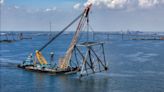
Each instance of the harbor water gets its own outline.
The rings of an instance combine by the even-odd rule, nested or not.
[[[45,32],[30,32],[26,32],[30,35],[32,35],[32,39],[28,39],[20,40],[10,43],[0,43],[0,92],[164,92],[164,41],[160,40],[127,40],[129,39],[122,40],[120,35],[116,35],[110,36],[107,40],[105,35],[100,35],[95,38],[97,40],[106,41],[105,47],[106,59],[109,65],[109,69],[107,72],[103,72],[92,75],[85,77],[80,80],[79,79],[77,74],[67,75],[56,75],[40,73],[33,72],[24,70],[17,68],[17,64],[21,63],[32,52],[34,56],[35,51],[45,44],[49,40],[49,36],[47,36]],[[64,56],[65,52],[68,47],[72,37],[73,33],[68,34],[64,34],[59,38],[58,38],[45,49],[42,52],[48,62],[50,59],[50,52],[54,51],[54,63],[57,63],[59,58],[60,57]],[[83,37],[79,39],[81,40],[85,39]]]

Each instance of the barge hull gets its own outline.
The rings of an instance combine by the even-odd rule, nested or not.
[[[38,72],[43,73],[47,73],[60,74],[64,74],[77,73],[79,71],[81,70],[77,67],[64,69],[55,68],[57,69],[45,68],[39,68],[32,65],[28,65],[24,66],[19,65],[16,67],[29,71]]]

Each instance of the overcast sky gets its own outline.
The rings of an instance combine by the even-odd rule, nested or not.
[[[90,1],[84,0],[0,0],[0,6],[1,24],[0,26],[2,31],[49,31],[49,23],[51,20],[52,24],[52,30],[55,31],[59,31],[69,23],[77,16],[81,13],[83,9],[86,4],[91,2],[94,4],[91,11],[90,18],[90,24],[95,31],[118,31],[122,30],[125,31],[129,29],[129,30],[140,31],[156,31],[154,32],[160,31],[164,32],[164,0],[88,0]],[[69,30],[74,31],[76,28],[76,24],[69,29]]]

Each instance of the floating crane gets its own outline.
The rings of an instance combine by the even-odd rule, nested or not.
[[[98,66],[99,64],[99,72],[100,70],[101,72],[100,68],[104,67],[103,68],[103,70],[108,70],[108,68],[105,60],[104,49],[103,50],[103,55],[104,55],[103,59],[100,59],[98,55],[94,50],[92,47],[92,46],[97,45],[101,45],[103,49],[103,43],[91,42],[87,42],[83,43],[80,45],[77,44],[80,33],[83,29],[85,25],[85,24],[89,22],[88,15],[89,17],[89,12],[92,5],[93,4],[88,4],[90,5],[87,5],[82,13],[69,24],[61,31],[53,37],[44,45],[38,50],[36,50],[35,57],[33,60],[32,55],[32,54],[28,56],[26,60],[21,64],[18,65],[19,68],[22,68],[26,70],[29,70],[41,72],[56,73],[54,74],[61,73],[67,74],[71,73],[80,72],[80,73],[81,78],[84,74],[86,74],[88,75],[89,70],[87,69],[91,69],[93,74],[94,73],[96,72],[95,69],[96,64],[94,61],[98,60],[97,61]],[[66,53],[63,57],[59,59],[59,65],[56,66],[58,67],[53,67],[49,65],[47,61],[44,57],[41,52],[43,50],[52,42],[68,29],[71,25],[75,23],[78,19],[80,19],[74,35],[71,42],[69,47],[66,52]],[[83,54],[81,50],[80,52],[79,46],[84,46],[88,49],[86,54],[88,55],[84,56],[84,52]],[[76,59],[77,64],[73,66],[72,65],[72,59],[73,55]],[[78,61],[78,57],[79,59],[81,56],[82,60],[80,61]],[[87,59],[89,56],[90,60]],[[50,57],[53,57],[53,53],[52,56]],[[83,73],[86,72],[87,70],[87,73]],[[102,67],[100,67],[101,65]],[[95,58],[97,59],[94,59]],[[37,64],[38,63],[40,64]],[[90,67],[87,67],[88,66]]]

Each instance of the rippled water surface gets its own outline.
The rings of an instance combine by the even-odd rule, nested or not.
[[[119,36],[112,36],[109,41],[105,46],[106,56],[109,63],[109,71],[95,74],[79,80],[77,74],[71,75],[53,75],[33,72],[25,71],[16,67],[17,64],[22,62],[27,56],[30,53],[41,47],[48,39],[48,37],[44,35],[40,36],[33,36],[33,39],[28,39],[11,43],[0,43],[0,66],[1,64],[0,71],[0,92],[164,92],[164,41],[156,40],[142,40],[144,41],[121,40]],[[71,39],[72,33],[68,35],[63,35],[54,42],[46,49],[42,52],[48,61],[49,59],[49,52],[54,50],[55,56],[55,61],[57,61],[60,56],[64,55],[64,54]]]

